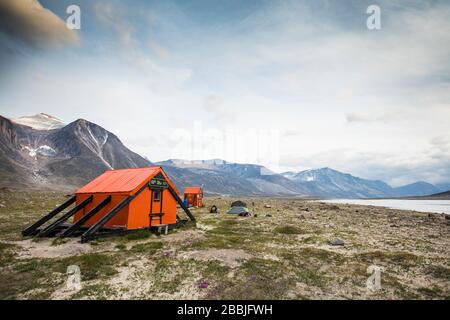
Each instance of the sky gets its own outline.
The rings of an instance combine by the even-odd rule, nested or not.
[[[153,161],[171,158],[194,159],[218,158],[234,162],[262,164],[277,172],[329,167],[365,178],[383,180],[395,186],[422,180],[434,183],[450,182],[450,3],[446,1],[295,1],[233,0],[151,1],[1,0],[0,5],[0,115],[12,118],[44,112],[60,118],[67,123],[83,118],[98,124],[117,135],[127,147]],[[367,7],[374,3],[381,9],[381,29],[372,31],[367,28]],[[66,7],[77,4],[81,11],[81,29],[68,30]]]

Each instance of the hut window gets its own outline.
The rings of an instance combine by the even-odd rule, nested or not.
[[[154,190],[153,199],[154,202],[159,202],[161,197],[161,194],[159,190]]]

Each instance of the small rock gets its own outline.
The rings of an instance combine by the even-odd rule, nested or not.
[[[329,244],[333,246],[344,246],[345,244],[346,243],[342,240],[337,238],[338,239],[334,239],[330,241],[329,240]]]
[[[268,214],[266,214],[266,217],[272,217],[272,215]]]
[[[271,205],[266,204],[265,203],[264,208],[271,208]]]
[[[306,219],[304,215],[300,215],[299,218],[300,219]]]
[[[309,212],[309,208],[306,208],[303,210]]]
[[[255,214],[254,213],[254,217],[257,217],[259,215]]]
[[[6,207],[2,202],[0,205],[0,208],[5,208]]]
[[[445,220],[450,220],[450,215],[445,215]]]

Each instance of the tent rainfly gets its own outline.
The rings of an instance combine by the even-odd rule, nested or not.
[[[152,230],[165,226],[171,229],[185,223],[187,219],[181,220],[177,214],[177,202],[191,220],[195,222],[195,218],[179,197],[177,189],[161,167],[147,167],[132,169],[108,170],[98,177],[80,189],[64,203],[21,232],[23,236],[55,236],[64,237],[81,235],[81,241],[86,242],[100,236],[125,233],[143,229]],[[55,221],[44,226],[48,221],[73,204],[76,206],[66,212]],[[73,224],[64,223],[73,216]]]
[[[203,191],[201,187],[186,187],[184,191],[184,199],[187,200],[188,205],[191,206],[198,207],[202,207],[203,205]]]
[[[230,208],[230,210],[226,213],[231,214],[238,214],[236,215],[248,214],[249,212],[249,210],[245,207],[238,206],[234,206]]]

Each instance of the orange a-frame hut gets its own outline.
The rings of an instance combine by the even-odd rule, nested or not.
[[[83,231],[81,239],[83,243],[102,234],[114,233],[142,229],[165,225],[172,228],[179,222],[177,215],[177,202],[194,222],[195,219],[178,196],[178,191],[161,167],[146,167],[146,168],[111,170],[107,171],[80,189],[70,199],[21,233],[25,236],[31,235],[48,236],[57,235],[63,237],[73,235]],[[38,229],[46,222],[72,204],[76,206],[54,222],[42,229]],[[74,215],[73,224],[64,227],[63,223]]]
[[[191,206],[198,207],[202,207],[203,205],[203,191],[201,187],[186,187],[184,191],[184,199],[187,200],[188,205]]]

